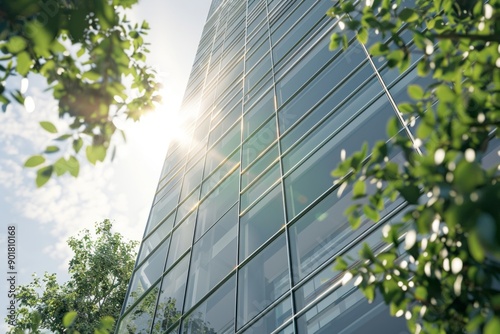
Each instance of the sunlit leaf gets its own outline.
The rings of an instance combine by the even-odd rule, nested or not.
[[[34,155],[36,156],[30,156],[32,157],[28,158],[24,165],[26,167],[35,167],[44,163],[45,162],[45,158],[43,156],[39,155]]]
[[[73,311],[66,313],[63,318],[63,324],[65,328],[69,328],[73,323],[75,320],[77,316],[77,312]]]
[[[56,127],[53,123],[46,121],[42,121],[38,124],[40,124],[42,128],[46,130],[47,132],[52,133],[57,133],[58,131]]]

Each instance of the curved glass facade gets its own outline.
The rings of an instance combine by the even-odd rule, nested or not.
[[[392,117],[400,119],[401,132],[412,137],[412,129],[407,126],[395,105],[407,99],[405,87],[414,82],[422,84],[431,79],[416,77],[413,63],[403,74],[388,68],[384,62],[371,56],[351,33],[347,50],[328,51],[330,34],[341,29],[336,21],[324,15],[333,2],[320,0],[213,0],[201,39],[182,106],[184,112],[196,113],[196,119],[188,130],[192,138],[189,148],[175,143],[169,148],[118,328],[116,333],[368,333],[407,333],[405,320],[388,317],[387,307],[378,299],[369,305],[360,292],[351,286],[340,285],[341,274],[333,269],[333,261],[341,254],[356,255],[363,241],[377,247],[380,243],[382,225],[390,223],[405,203],[395,202],[385,209],[379,224],[364,223],[354,232],[342,214],[349,204],[350,189],[338,196],[331,174],[344,152],[349,154],[360,149],[363,142],[373,143],[386,137],[386,122]]]

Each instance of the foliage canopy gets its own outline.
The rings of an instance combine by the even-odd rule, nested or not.
[[[138,1],[136,0],[77,1],[55,0],[8,0],[0,2],[0,103],[4,112],[8,104],[16,101],[25,105],[27,109],[34,109],[33,99],[23,95],[23,90],[6,87],[7,80],[16,74],[26,78],[30,73],[42,75],[46,80],[49,89],[58,103],[59,117],[69,124],[66,129],[59,129],[51,122],[40,122],[41,127],[50,133],[58,135],[42,154],[32,156],[26,161],[25,167],[38,167],[36,183],[39,187],[46,183],[53,174],[58,176],[68,173],[76,177],[79,172],[79,160],[83,152],[88,161],[93,164],[105,159],[116,131],[125,134],[115,126],[114,120],[124,118],[137,120],[146,112],[154,108],[154,103],[160,101],[158,91],[160,87],[153,70],[146,65],[147,45],[143,40],[149,28],[148,23],[132,24],[123,13]]]
[[[137,245],[137,241],[125,241],[119,233],[111,232],[112,224],[109,220],[105,220],[96,224],[95,239],[89,230],[85,230],[76,237],[69,238],[67,243],[72,250],[74,255],[69,264],[70,280],[62,285],[58,283],[56,274],[45,273],[42,278],[34,276],[33,282],[17,288],[18,309],[16,311],[16,327],[11,329],[9,333],[24,333],[25,329],[32,333],[41,333],[44,328],[59,333],[66,333],[68,326],[71,332],[92,333],[96,329],[113,331],[113,319],[118,319],[134,265],[136,256],[135,249]]]
[[[356,262],[343,259],[337,261],[338,268],[346,270],[344,282],[353,277],[368,299],[373,301],[375,294],[381,294],[395,316],[406,316],[410,332],[441,333],[461,333],[478,331],[491,334],[500,332],[500,195],[498,152],[500,129],[500,1],[402,0],[369,0],[361,2],[341,0],[327,12],[347,29],[355,32],[359,42],[366,44],[372,57],[385,57],[389,66],[405,72],[416,59],[416,69],[420,76],[432,75],[433,83],[427,87],[409,85],[408,94],[414,100],[399,105],[399,115],[386,126],[390,141],[376,143],[369,152],[368,146],[341,162],[333,173],[342,188],[353,183],[355,204],[346,211],[353,227],[358,227],[363,215],[377,223],[386,203],[403,197],[407,204],[402,221],[384,227],[384,239],[387,246],[376,253],[366,245],[361,252],[361,260]],[[349,42],[344,34],[332,34],[330,48],[335,49],[341,45],[346,48]],[[396,154],[402,155],[402,163],[391,160]],[[402,128],[415,123],[414,129]]]

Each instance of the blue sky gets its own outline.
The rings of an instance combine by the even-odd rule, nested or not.
[[[58,123],[56,105],[49,94],[43,92],[44,84],[42,80],[30,76],[27,94],[35,100],[35,112],[29,113],[20,105],[9,107],[6,113],[0,113],[0,226],[1,270],[5,277],[7,270],[6,233],[8,224],[17,224],[17,250],[18,284],[31,282],[31,273],[37,273],[40,277],[45,271],[57,273],[62,283],[67,277],[67,262],[72,257],[65,240],[85,228],[93,228],[94,222],[109,218],[115,221],[114,228],[130,239],[140,240],[142,236],[167,147],[171,137],[177,132],[177,115],[208,9],[211,1],[141,0],[129,16],[136,21],[148,20],[151,28],[147,41],[151,43],[149,62],[158,72],[164,87],[163,96],[164,104],[137,124],[127,124],[128,143],[119,147],[115,161],[92,167],[88,165],[82,166],[79,178],[65,176],[51,181],[39,190],[34,184],[35,172],[22,167],[26,158],[43,150],[53,138],[37,124],[42,120],[48,120]],[[0,315],[3,321],[6,314],[7,297],[6,284],[0,284]],[[16,89],[20,88],[20,78],[9,82],[8,88]],[[2,320],[1,333],[7,330]]]

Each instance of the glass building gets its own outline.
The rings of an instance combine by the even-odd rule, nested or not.
[[[378,225],[366,221],[354,232],[342,214],[350,202],[351,192],[347,188],[340,197],[331,174],[343,155],[348,155],[361,148],[363,142],[373,143],[386,138],[386,122],[394,116],[400,120],[401,132],[413,138],[412,129],[397,109],[397,104],[407,100],[406,87],[413,83],[427,85],[430,79],[417,77],[414,57],[408,70],[403,73],[389,69],[384,61],[371,57],[350,33],[348,50],[328,51],[330,34],[341,29],[336,20],[326,17],[325,12],[334,3],[323,0],[214,0],[209,12],[185,94],[181,112],[197,115],[188,132],[192,139],[189,146],[174,143],[169,148],[124,306],[117,333],[407,333],[405,319],[391,318],[381,299],[368,304],[359,290],[350,285],[341,285],[341,273],[333,269],[332,263],[339,255],[351,254],[355,257],[364,241],[376,248],[380,245],[380,230],[398,215],[405,203],[398,202],[388,205]],[[410,46],[412,40],[402,33]],[[370,43],[379,37],[371,36]]]

